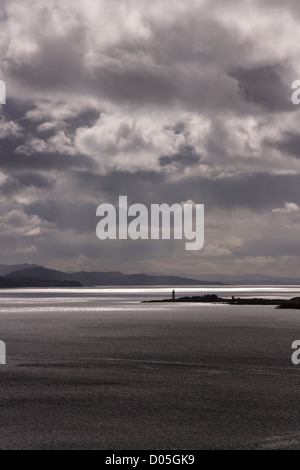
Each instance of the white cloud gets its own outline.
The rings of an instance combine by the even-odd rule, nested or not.
[[[299,207],[296,203],[290,202],[285,202],[284,204],[284,208],[277,208],[272,210],[272,212],[277,213],[292,213],[297,212],[299,211]]]
[[[31,138],[23,145],[17,147],[16,152],[27,155],[31,155],[35,153],[45,153],[43,152],[52,153],[57,153],[61,154],[74,155],[76,152],[73,145],[72,139],[66,135],[64,131],[59,131],[58,133],[51,137],[45,140],[38,138]]]
[[[22,130],[21,126],[13,121],[5,121],[5,119],[0,117],[0,139],[16,137],[20,137],[22,134]]]
[[[81,128],[77,129],[75,139],[75,145],[79,153],[82,153],[94,157],[99,164],[100,171],[106,172],[110,169],[116,168],[120,170],[134,171],[141,170],[152,170],[159,171],[160,167],[158,161],[160,156],[165,155],[169,155],[178,152],[180,145],[185,144],[185,137],[181,134],[175,134],[174,130],[165,127],[171,122],[166,119],[163,123],[159,117],[153,115],[138,117],[119,112],[102,113],[100,118],[92,128]]]
[[[300,7],[293,1],[254,0],[250,2],[194,0],[185,1],[143,0],[48,0],[6,0],[7,17],[1,13],[0,48],[0,76],[7,84],[7,105],[1,109],[0,131],[1,157],[0,189],[1,207],[1,247],[13,257],[17,246],[20,253],[36,255],[45,260],[57,260],[71,269],[74,258],[80,268],[96,267],[100,258],[108,270],[113,262],[116,269],[125,267],[132,272],[146,265],[164,271],[164,266],[178,267],[178,253],[151,246],[148,251],[133,245],[131,250],[118,249],[106,250],[96,242],[93,224],[97,197],[114,199],[121,189],[135,197],[144,197],[149,202],[154,199],[204,202],[206,209],[206,247],[193,258],[183,253],[180,262],[184,271],[206,269],[214,271],[221,265],[221,270],[275,270],[285,255],[294,268],[292,257],[297,257],[297,237],[287,222],[297,218],[300,203],[295,180],[273,179],[274,175],[300,175],[300,163],[296,138],[280,145],[292,135],[298,135],[300,107],[289,109],[290,83],[297,78],[300,38],[299,19]],[[66,211],[67,205],[84,208],[84,214]],[[91,110],[95,113],[93,118],[82,117]],[[285,222],[278,231],[278,220]],[[50,176],[55,183],[46,184]],[[285,182],[291,181],[291,192]],[[142,185],[136,180],[141,175]],[[52,240],[46,238],[51,231]]]

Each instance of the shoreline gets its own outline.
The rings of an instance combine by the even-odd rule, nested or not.
[[[221,303],[232,305],[274,305],[277,309],[281,309],[285,308],[290,309],[300,309],[300,297],[296,297],[289,299],[280,299],[252,298],[237,298],[233,296],[229,299],[220,297],[214,294],[208,294],[201,296],[187,296],[176,298],[172,298],[157,300],[159,299],[152,300],[142,301],[142,303],[162,303],[166,302],[175,303]]]

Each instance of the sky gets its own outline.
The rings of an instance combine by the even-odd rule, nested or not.
[[[125,273],[152,272],[191,275],[210,273],[234,274],[255,273],[300,277],[300,107],[291,102],[292,82],[300,78],[300,3],[295,0],[246,0],[242,1],[220,0],[76,0],[0,0],[0,79],[6,82],[6,104],[0,107],[0,263],[9,264],[28,262],[63,270],[118,270]],[[185,240],[99,240],[96,235],[96,208],[103,203],[118,204],[119,195],[127,195],[129,204],[180,203],[191,201],[205,206],[205,245],[200,251],[185,251]]]

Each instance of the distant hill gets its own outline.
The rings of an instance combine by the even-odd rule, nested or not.
[[[241,285],[300,285],[300,278],[292,277],[273,276],[260,274],[228,275],[224,274],[201,274],[191,277],[187,275],[180,276],[167,274],[153,273],[124,274],[118,271],[101,272],[101,271],[88,272],[84,271],[76,272],[64,272],[32,264],[21,264],[17,265],[0,265],[0,271],[0,275],[10,279],[15,278],[27,278],[48,281],[76,281],[85,286],[111,286],[154,285],[154,286],[163,285],[173,286],[178,285],[226,285],[230,284]],[[1,272],[5,272],[7,274],[1,274]]]
[[[46,268],[38,266],[40,267],[33,267],[9,273],[5,276],[10,279],[20,278],[31,278],[43,280],[76,281],[86,286],[133,285],[168,285],[172,286],[179,285],[210,285],[212,282],[203,281],[177,276],[168,276],[164,275],[158,276],[151,276],[143,274],[135,274],[127,275],[117,271],[105,272],[87,272],[83,271],[72,274]],[[220,285],[223,283],[214,282],[213,285]]]
[[[81,287],[80,283],[76,281],[71,281],[67,280],[63,281],[53,280],[42,280],[25,277],[18,277],[11,279],[4,277],[0,276],[0,288],[11,288],[34,287]]]
[[[8,280],[12,281],[14,285],[11,287],[82,287],[81,283],[76,281],[64,280],[45,280],[37,279],[26,277],[15,277],[17,278],[10,279]]]
[[[18,270],[8,273],[5,277],[10,279],[15,278],[31,278],[43,280],[57,280],[61,281],[66,280],[72,280],[69,274],[60,271],[49,269],[39,266],[37,267],[32,267],[20,270]]]
[[[25,263],[26,264],[20,264],[10,265],[0,264],[0,276],[4,276],[12,272],[25,269],[36,267],[38,267],[38,265]]]
[[[5,288],[16,287],[14,282],[9,279],[8,279],[4,277],[0,276],[0,288]]]
[[[212,283],[203,281],[177,276],[167,276],[163,275],[159,276],[151,276],[143,274],[131,274],[127,275],[120,272],[80,272],[69,275],[71,279],[74,279],[86,285],[129,285],[171,285],[208,285]],[[213,282],[215,285],[220,283]]]

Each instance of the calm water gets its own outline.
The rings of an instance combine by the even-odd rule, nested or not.
[[[300,448],[300,415],[299,411],[300,367],[291,363],[291,343],[300,337],[300,310],[277,310],[272,306],[239,306],[203,304],[142,304],[142,300],[170,297],[171,288],[148,288],[16,289],[0,291],[0,339],[7,343],[7,366],[0,366],[0,449],[153,449]],[[229,286],[231,287],[176,288],[176,296],[215,293],[221,296],[251,296],[288,298],[300,295],[300,286]]]

